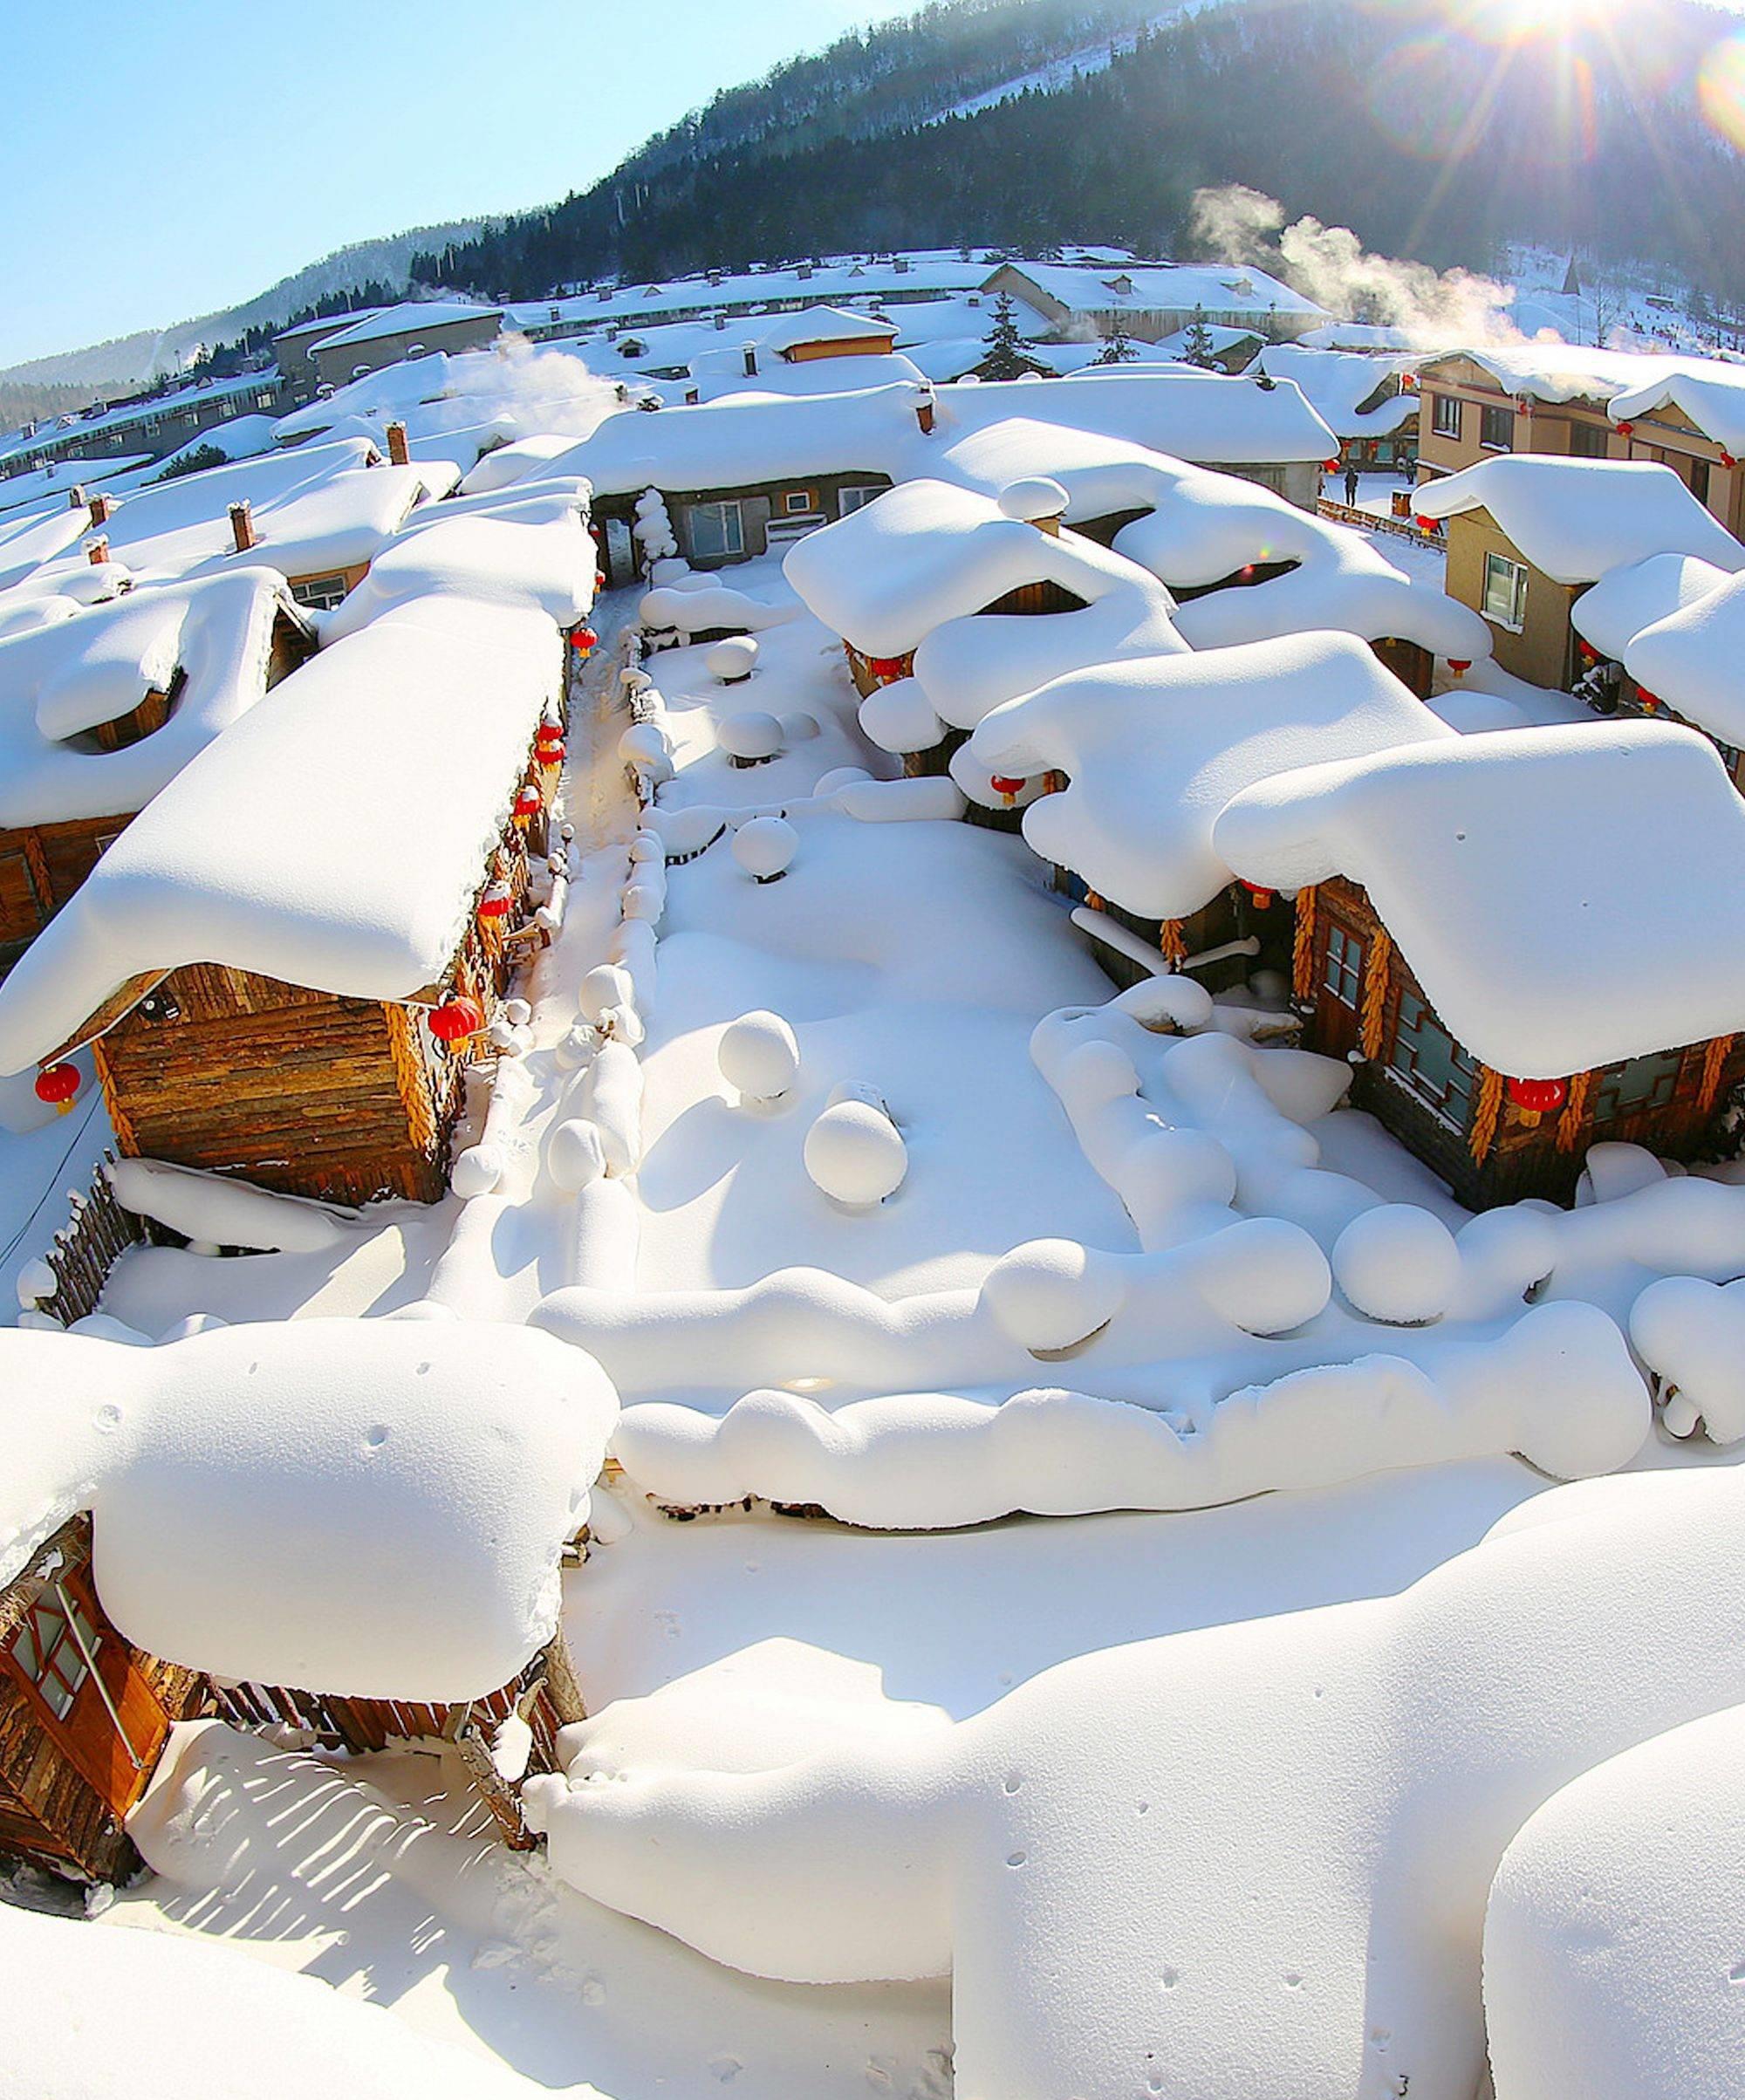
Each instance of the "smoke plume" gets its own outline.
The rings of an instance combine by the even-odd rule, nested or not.
[[[1402,330],[1414,348],[1499,345],[1524,339],[1509,314],[1517,295],[1514,287],[1463,270],[1438,272],[1426,264],[1370,253],[1350,228],[1331,227],[1307,215],[1289,224],[1278,202],[1242,184],[1197,191],[1193,204],[1193,228],[1201,244],[1223,262],[1266,269],[1338,317]]]

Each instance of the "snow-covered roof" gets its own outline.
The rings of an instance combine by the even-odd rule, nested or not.
[[[65,508],[70,490],[78,486],[95,488],[109,485],[120,475],[156,465],[151,454],[122,455],[105,461],[65,460],[0,478],[0,512],[11,512],[58,502]],[[216,426],[203,436],[216,443],[227,426]]]
[[[102,1607],[125,1638],[146,1652],[210,1673],[348,1696],[448,1702],[485,1697],[511,1680],[556,1631],[561,1597],[559,1556],[583,1522],[618,1406],[611,1385],[592,1358],[525,1326],[320,1318],[225,1326],[148,1350],[85,1335],[0,1330],[0,1420],[31,1452],[0,1485],[0,1579],[10,1582],[73,1509],[94,1513],[92,1571]],[[107,1427],[91,1428],[92,1406],[54,1406],[68,1392],[104,1396]],[[189,1175],[191,1205],[228,1195],[225,1184]]]
[[[901,484],[864,508],[797,543],[784,561],[786,578],[817,617],[868,656],[901,657],[948,620],[982,612],[999,599],[1025,585],[1052,580],[1089,602],[1105,594],[1119,557],[1075,534],[1054,537],[1003,510],[995,500],[937,481],[923,480]]]
[[[1576,599],[1570,617],[1577,633],[1606,659],[1621,662],[1631,642],[1645,628],[1701,599],[1728,580],[1728,571],[1693,556],[1666,553],[1653,555],[1608,571]]]
[[[168,580],[241,565],[273,567],[291,578],[366,565],[426,496],[441,496],[455,485],[460,472],[452,462],[422,462],[406,468],[366,463],[378,456],[373,445],[359,438],[268,454],[144,489],[119,503],[103,529],[113,556],[140,577]],[[243,557],[236,551],[229,506],[245,500],[250,503],[257,543]]]
[[[316,346],[324,351],[361,345],[403,334],[415,335],[423,331],[434,331],[469,321],[501,320],[505,315],[503,308],[454,299],[435,301],[409,301],[370,313],[319,339]]]
[[[1016,260],[1008,265],[1071,311],[1080,314],[1203,309],[1208,313],[1242,313],[1263,318],[1276,314],[1324,318],[1324,309],[1264,271],[1246,266],[1197,265],[1136,262],[1090,265]]]
[[[785,355],[797,348],[820,343],[857,341],[880,336],[894,342],[899,332],[894,323],[826,304],[782,315],[758,329],[756,339],[761,347],[777,355]]]
[[[585,475],[601,496],[633,494],[653,485],[671,492],[747,488],[836,472],[879,471],[897,481],[941,475],[941,457],[961,439],[1012,417],[1136,445],[1210,464],[1272,464],[1324,460],[1338,450],[1333,434],[1289,381],[1265,389],[1249,379],[1193,372],[1131,375],[1112,367],[1105,375],[942,386],[935,390],[935,429],[924,436],[914,414],[925,393],[911,384],[818,397],[741,400],[609,417],[591,437],[551,462],[546,471]]]
[[[1512,455],[1491,458],[1420,488],[1413,500],[1420,515],[1440,520],[1483,509],[1529,562],[1556,581],[1569,585],[1591,583],[1616,567],[1660,553],[1692,554],[1731,572],[1745,567],[1745,546],[1734,538],[1694,497],[1673,469],[1654,462],[1570,458],[1549,455]]]
[[[905,381],[919,385],[928,376],[907,353],[890,352],[875,354],[825,357],[793,363],[770,358],[761,359],[756,374],[746,374],[742,353],[693,361],[690,387],[675,391],[695,391],[701,401],[741,400],[856,392]]]
[[[1391,434],[1417,420],[1419,403],[1415,394],[1397,391],[1372,406],[1372,396],[1391,380],[1413,368],[1417,360],[1408,356],[1379,356],[1334,349],[1318,349],[1293,345],[1267,346],[1256,366],[1275,379],[1293,380],[1323,420],[1342,439]]]
[[[1272,776],[1237,797],[1215,825],[1215,850],[1242,879],[1290,891],[1341,874],[1362,886],[1445,1025],[1482,1062],[1514,1077],[1554,1078],[1745,1029],[1745,807],[1706,738],[1670,724],[1637,721],[1493,731]]]
[[[970,755],[991,773],[1028,779],[1057,769],[1069,775],[1067,789],[1030,804],[1023,818],[1024,837],[1040,856],[1077,871],[1091,888],[1143,918],[1184,918],[1202,908],[1233,879],[1234,871],[1214,844],[1214,824],[1233,797],[1258,780],[1323,760],[1355,758],[1419,742],[1454,742],[1454,735],[1356,639],[1334,633],[1301,633],[1277,640],[1093,668],[1063,677],[986,715],[971,737]]]
[[[361,583],[323,621],[324,639],[335,640],[366,626],[389,607],[416,599],[451,595],[504,606],[537,609],[556,626],[572,627],[592,604],[599,552],[587,528],[585,496],[551,496],[505,505],[503,516],[478,509],[445,516],[450,506],[431,506],[428,525],[416,521],[387,544]]]
[[[1632,679],[1689,720],[1731,746],[1745,746],[1745,579],[1735,575],[1720,578],[1707,592],[1687,599],[1634,633],[1620,653]]]
[[[277,571],[248,566],[213,578],[140,590],[0,641],[0,829],[131,813],[142,808],[195,755],[265,694],[277,621],[305,624]],[[168,722],[155,732],[118,750],[104,751],[76,740],[136,708],[150,689],[169,693],[179,673],[184,680]]]
[[[1509,393],[1557,406],[1577,400],[1606,400],[1683,367],[1690,361],[1661,355],[1598,348],[1548,339],[1496,346],[1452,349],[1425,360],[1423,369],[1432,376],[1440,364],[1461,360],[1475,364]]]
[[[202,961],[341,995],[392,1002],[411,998],[441,977],[464,931],[475,893],[519,783],[533,732],[562,675],[562,647],[551,619],[539,612],[439,594],[395,605],[364,628],[325,649],[200,753],[126,831],[0,987],[0,1071],[23,1071],[75,1033],[129,979]],[[416,851],[401,836],[407,823],[417,825]]]
[[[0,591],[7,590],[32,574],[44,562],[64,552],[92,530],[87,507],[69,505],[65,492],[48,507],[36,510],[24,516],[0,520]]]
[[[296,324],[275,333],[273,343],[301,343],[311,339],[318,340],[346,331],[387,311],[380,306],[366,306],[314,318]]]
[[[1642,385],[1612,394],[1608,411],[1614,424],[1644,419],[1668,407],[1685,417],[1694,427],[1728,452],[1745,453],[1745,367],[1716,360],[1681,364],[1677,370],[1645,380]]]

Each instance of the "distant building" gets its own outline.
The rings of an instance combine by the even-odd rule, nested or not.
[[[1267,342],[1288,342],[1330,321],[1326,311],[1265,272],[1250,268],[1134,261],[1112,264],[1016,261],[1002,263],[981,287],[986,298],[1009,294],[1029,308],[1057,337],[1087,330],[1107,339],[1119,333],[1153,344],[1177,335],[1198,321],[1212,327],[1258,333]]]
[[[368,372],[395,364],[421,350],[454,353],[486,347],[500,335],[505,316],[503,309],[449,300],[407,303],[374,312],[315,341],[307,351],[319,382],[338,387]]]

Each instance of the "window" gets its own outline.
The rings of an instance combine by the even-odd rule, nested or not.
[[[275,405],[277,397],[271,390],[258,392],[254,397],[257,408],[262,410],[270,410]]]
[[[339,605],[347,595],[347,585],[343,573],[291,581],[291,594],[296,603],[312,609],[329,610]]]
[[[783,499],[784,511],[790,516],[806,515],[814,509],[812,496],[809,490],[791,490],[784,493]]]
[[[1389,1064],[1439,1113],[1465,1130],[1471,1121],[1477,1068],[1470,1056],[1449,1036],[1415,995],[1402,994]]]
[[[695,503],[688,513],[693,556],[705,558],[734,556],[744,552],[742,511],[739,501]]]
[[[1495,552],[1487,552],[1485,558],[1482,611],[1487,619],[1518,633],[1523,627],[1529,573],[1525,566]]]
[[[0,937],[18,937],[32,932],[40,925],[44,915],[41,899],[27,858],[22,851],[10,850],[0,853]]]
[[[1689,485],[1692,495],[1700,503],[1707,506],[1709,498],[1710,463],[1706,459],[1694,458],[1689,462]]]
[[[10,1652],[56,1718],[65,1720],[91,1672],[55,1589],[50,1586],[27,1611],[10,1645]],[[86,1650],[93,1657],[98,1653],[99,1638],[79,1604],[68,1600]]]
[[[1480,441],[1487,448],[1508,451],[1513,449],[1514,411],[1510,405],[1495,406],[1482,406]]]
[[[1601,458],[1608,455],[1609,427],[1577,420],[1571,420],[1569,431],[1569,447],[1570,456]]]
[[[1598,1124],[1666,1107],[1674,1096],[1682,1059],[1680,1051],[1668,1051],[1643,1057],[1608,1069],[1601,1077],[1595,1097],[1594,1119]]]
[[[1463,404],[1458,397],[1435,393],[1432,398],[1432,429],[1435,435],[1458,441],[1462,434],[1462,416]]]
[[[862,485],[845,486],[839,492],[838,506],[840,516],[845,516],[865,507],[885,492],[883,487]]]
[[[1330,927],[1323,976],[1324,988],[1340,1003],[1355,1011],[1358,1006],[1365,953],[1365,943],[1335,923]]]

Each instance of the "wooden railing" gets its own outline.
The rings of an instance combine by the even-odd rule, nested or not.
[[[122,1208],[115,1198],[106,1173],[115,1157],[107,1148],[87,1194],[71,1193],[69,1224],[57,1231],[45,1258],[58,1282],[53,1295],[38,1302],[39,1308],[66,1326],[95,1310],[115,1262],[127,1248],[155,1238],[151,1224]]]
[[[1403,537],[1424,546],[1440,548],[1447,544],[1440,529],[1425,530],[1413,519],[1401,519],[1363,510],[1324,496],[1318,499],[1317,514],[1330,520],[1366,530],[1372,530]]]

